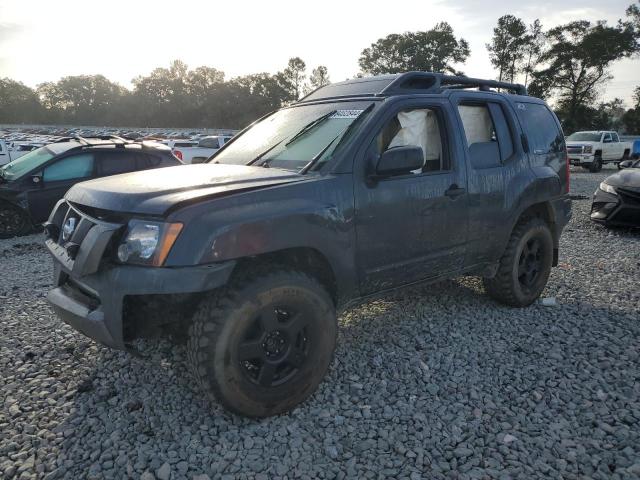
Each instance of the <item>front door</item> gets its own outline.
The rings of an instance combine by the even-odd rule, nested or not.
[[[442,104],[410,101],[389,110],[367,142],[368,146],[355,165],[354,183],[356,212],[357,257],[362,293],[366,294],[457,271],[463,266],[467,234],[468,212],[466,185],[466,175],[451,147],[449,114]],[[423,149],[424,161],[422,169],[404,175],[372,180],[371,175],[380,156],[386,149],[406,145],[419,146]]]
[[[46,166],[43,170],[39,184],[35,184],[27,194],[29,210],[33,223],[41,223],[47,220],[54,206],[75,183],[94,177],[94,153],[80,152],[56,160]]]

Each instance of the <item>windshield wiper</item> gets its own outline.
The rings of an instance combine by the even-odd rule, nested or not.
[[[252,165],[256,163],[274,149],[278,146],[283,143],[285,139],[283,139],[270,147],[248,163],[246,164],[248,165]],[[265,162],[268,162],[269,158],[262,164],[264,167]]]
[[[337,112],[337,110],[332,110],[326,114],[314,120],[301,129],[301,130],[290,139],[288,141],[285,145],[286,147],[292,143],[297,139],[316,126],[324,121]]]
[[[322,116],[314,120],[305,126],[285,143],[285,146],[287,146],[294,142],[295,140],[303,135],[311,129],[324,121],[336,112],[336,110],[333,110]],[[260,154],[254,159],[246,165],[252,165],[258,162],[270,152],[283,143],[288,138],[284,138]],[[259,165],[268,168],[270,159],[267,159]]]
[[[304,174],[310,170],[322,157],[330,147],[338,138],[342,137],[336,148],[337,149],[347,135],[360,121],[365,115],[369,111],[373,108],[374,104],[370,104],[367,108],[363,110],[353,122],[352,122],[335,137],[317,154],[301,169],[299,173]]]

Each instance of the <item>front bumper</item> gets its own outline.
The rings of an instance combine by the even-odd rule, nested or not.
[[[90,217],[61,201],[51,214],[50,225],[64,225],[69,216],[79,217],[78,226],[71,237],[63,242],[61,234],[48,237],[45,243],[54,260],[54,287],[48,294],[47,298],[57,315],[66,323],[87,336],[109,347],[126,350],[123,332],[123,307],[125,297],[138,295],[196,293],[215,289],[226,283],[235,265],[233,261],[210,265],[168,268],[121,265],[115,264],[104,257],[112,238],[120,229],[119,225],[103,222]]]
[[[594,155],[592,154],[569,154],[568,157],[571,164],[574,165],[579,166],[585,164],[589,164],[593,163],[594,159]]]
[[[640,191],[636,191],[619,187],[615,187],[618,194],[616,195],[598,189],[594,192],[590,217],[592,221],[606,225],[617,226],[640,227]]]

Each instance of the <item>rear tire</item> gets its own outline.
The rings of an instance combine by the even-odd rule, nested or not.
[[[27,234],[31,229],[31,224],[27,215],[22,209],[8,204],[0,204],[0,239],[6,239]]]
[[[250,276],[235,281],[230,285],[202,302],[196,312],[189,333],[187,349],[190,366],[199,385],[210,398],[215,398],[227,409],[238,414],[251,417],[265,417],[289,411],[309,397],[316,389],[326,374],[335,348],[337,325],[334,303],[326,290],[314,279],[301,272],[271,266],[271,271],[255,272]]]
[[[548,225],[541,218],[528,218],[520,221],[513,230],[505,251],[499,263],[498,271],[494,277],[483,279],[486,292],[492,298],[503,304],[516,307],[524,307],[529,305],[537,299],[545,288],[550,273],[553,260],[553,241],[551,232]]]

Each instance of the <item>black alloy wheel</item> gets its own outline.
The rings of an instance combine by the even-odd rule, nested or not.
[[[237,349],[237,356],[248,379],[252,382],[265,387],[276,386],[286,382],[297,373],[307,359],[310,343],[306,330],[309,320],[308,312],[300,311],[294,311],[290,308],[268,306],[259,312],[247,330]]]

